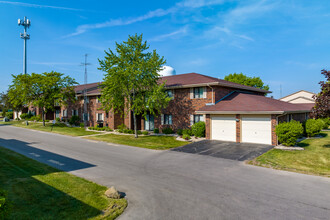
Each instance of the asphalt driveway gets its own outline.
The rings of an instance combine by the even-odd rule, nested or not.
[[[196,154],[205,155],[215,157],[228,159],[241,161],[248,160],[252,159],[259,156],[264,153],[273,148],[273,146],[269,145],[258,144],[246,143],[241,143],[229,142],[213,140],[205,140],[203,141],[195,142],[172,150],[175,151]]]

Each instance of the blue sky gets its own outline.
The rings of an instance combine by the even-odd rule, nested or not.
[[[24,28],[17,26],[17,19],[26,16],[31,20],[31,26],[28,32],[32,38],[28,41],[28,72],[46,72],[54,70],[69,75],[82,84],[84,69],[79,63],[83,62],[85,53],[89,54],[88,60],[92,65],[88,67],[88,82],[102,81],[103,73],[97,69],[99,65],[97,58],[104,58],[104,50],[113,49],[115,42],[122,42],[135,33],[142,33],[152,48],[167,59],[167,64],[175,68],[177,74],[195,72],[221,78],[230,73],[241,72],[250,76],[259,76],[269,85],[274,97],[279,98],[281,85],[283,96],[301,89],[318,92],[319,88],[318,82],[323,79],[319,71],[324,68],[329,69],[330,23],[330,1],[288,0],[267,1],[253,0],[236,1],[232,0],[160,1],[87,1],[83,0],[31,1],[0,1],[0,79],[0,91],[5,91],[11,81],[11,74],[22,73],[23,40],[19,36]]]

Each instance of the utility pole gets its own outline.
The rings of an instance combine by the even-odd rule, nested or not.
[[[84,80],[84,88],[83,92],[84,98],[84,110],[83,117],[85,129],[87,126],[88,119],[87,106],[87,66],[92,64],[88,63],[87,64],[87,60],[88,54],[85,54],[85,59],[84,63],[81,63],[81,65],[85,67]]]
[[[27,72],[27,56],[26,58],[27,50],[26,48],[27,44],[26,40],[30,39],[30,35],[28,34],[27,33],[27,28],[31,27],[30,26],[30,20],[25,16],[23,20],[19,19],[18,18],[18,23],[19,27],[21,24],[24,28],[24,33],[22,34],[21,32],[20,37],[24,40],[23,57],[23,74],[26,74]]]

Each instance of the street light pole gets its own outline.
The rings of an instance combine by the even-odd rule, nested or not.
[[[28,34],[27,33],[27,28],[31,27],[30,26],[30,20],[25,16],[23,20],[19,19],[18,18],[18,23],[19,27],[21,24],[24,28],[24,33],[22,34],[21,32],[20,37],[24,40],[23,57],[23,74],[26,74],[27,72],[27,59],[26,54],[27,56],[27,51],[26,46],[27,48],[27,44],[26,40],[30,39],[30,35]]]

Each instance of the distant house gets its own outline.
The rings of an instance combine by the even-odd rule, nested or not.
[[[303,104],[308,104],[306,103],[314,104],[315,102],[314,98],[313,100],[313,95],[317,95],[316,94],[308,91],[302,90],[299,91],[286,96],[279,99],[281,101],[290,102],[288,103]]]

